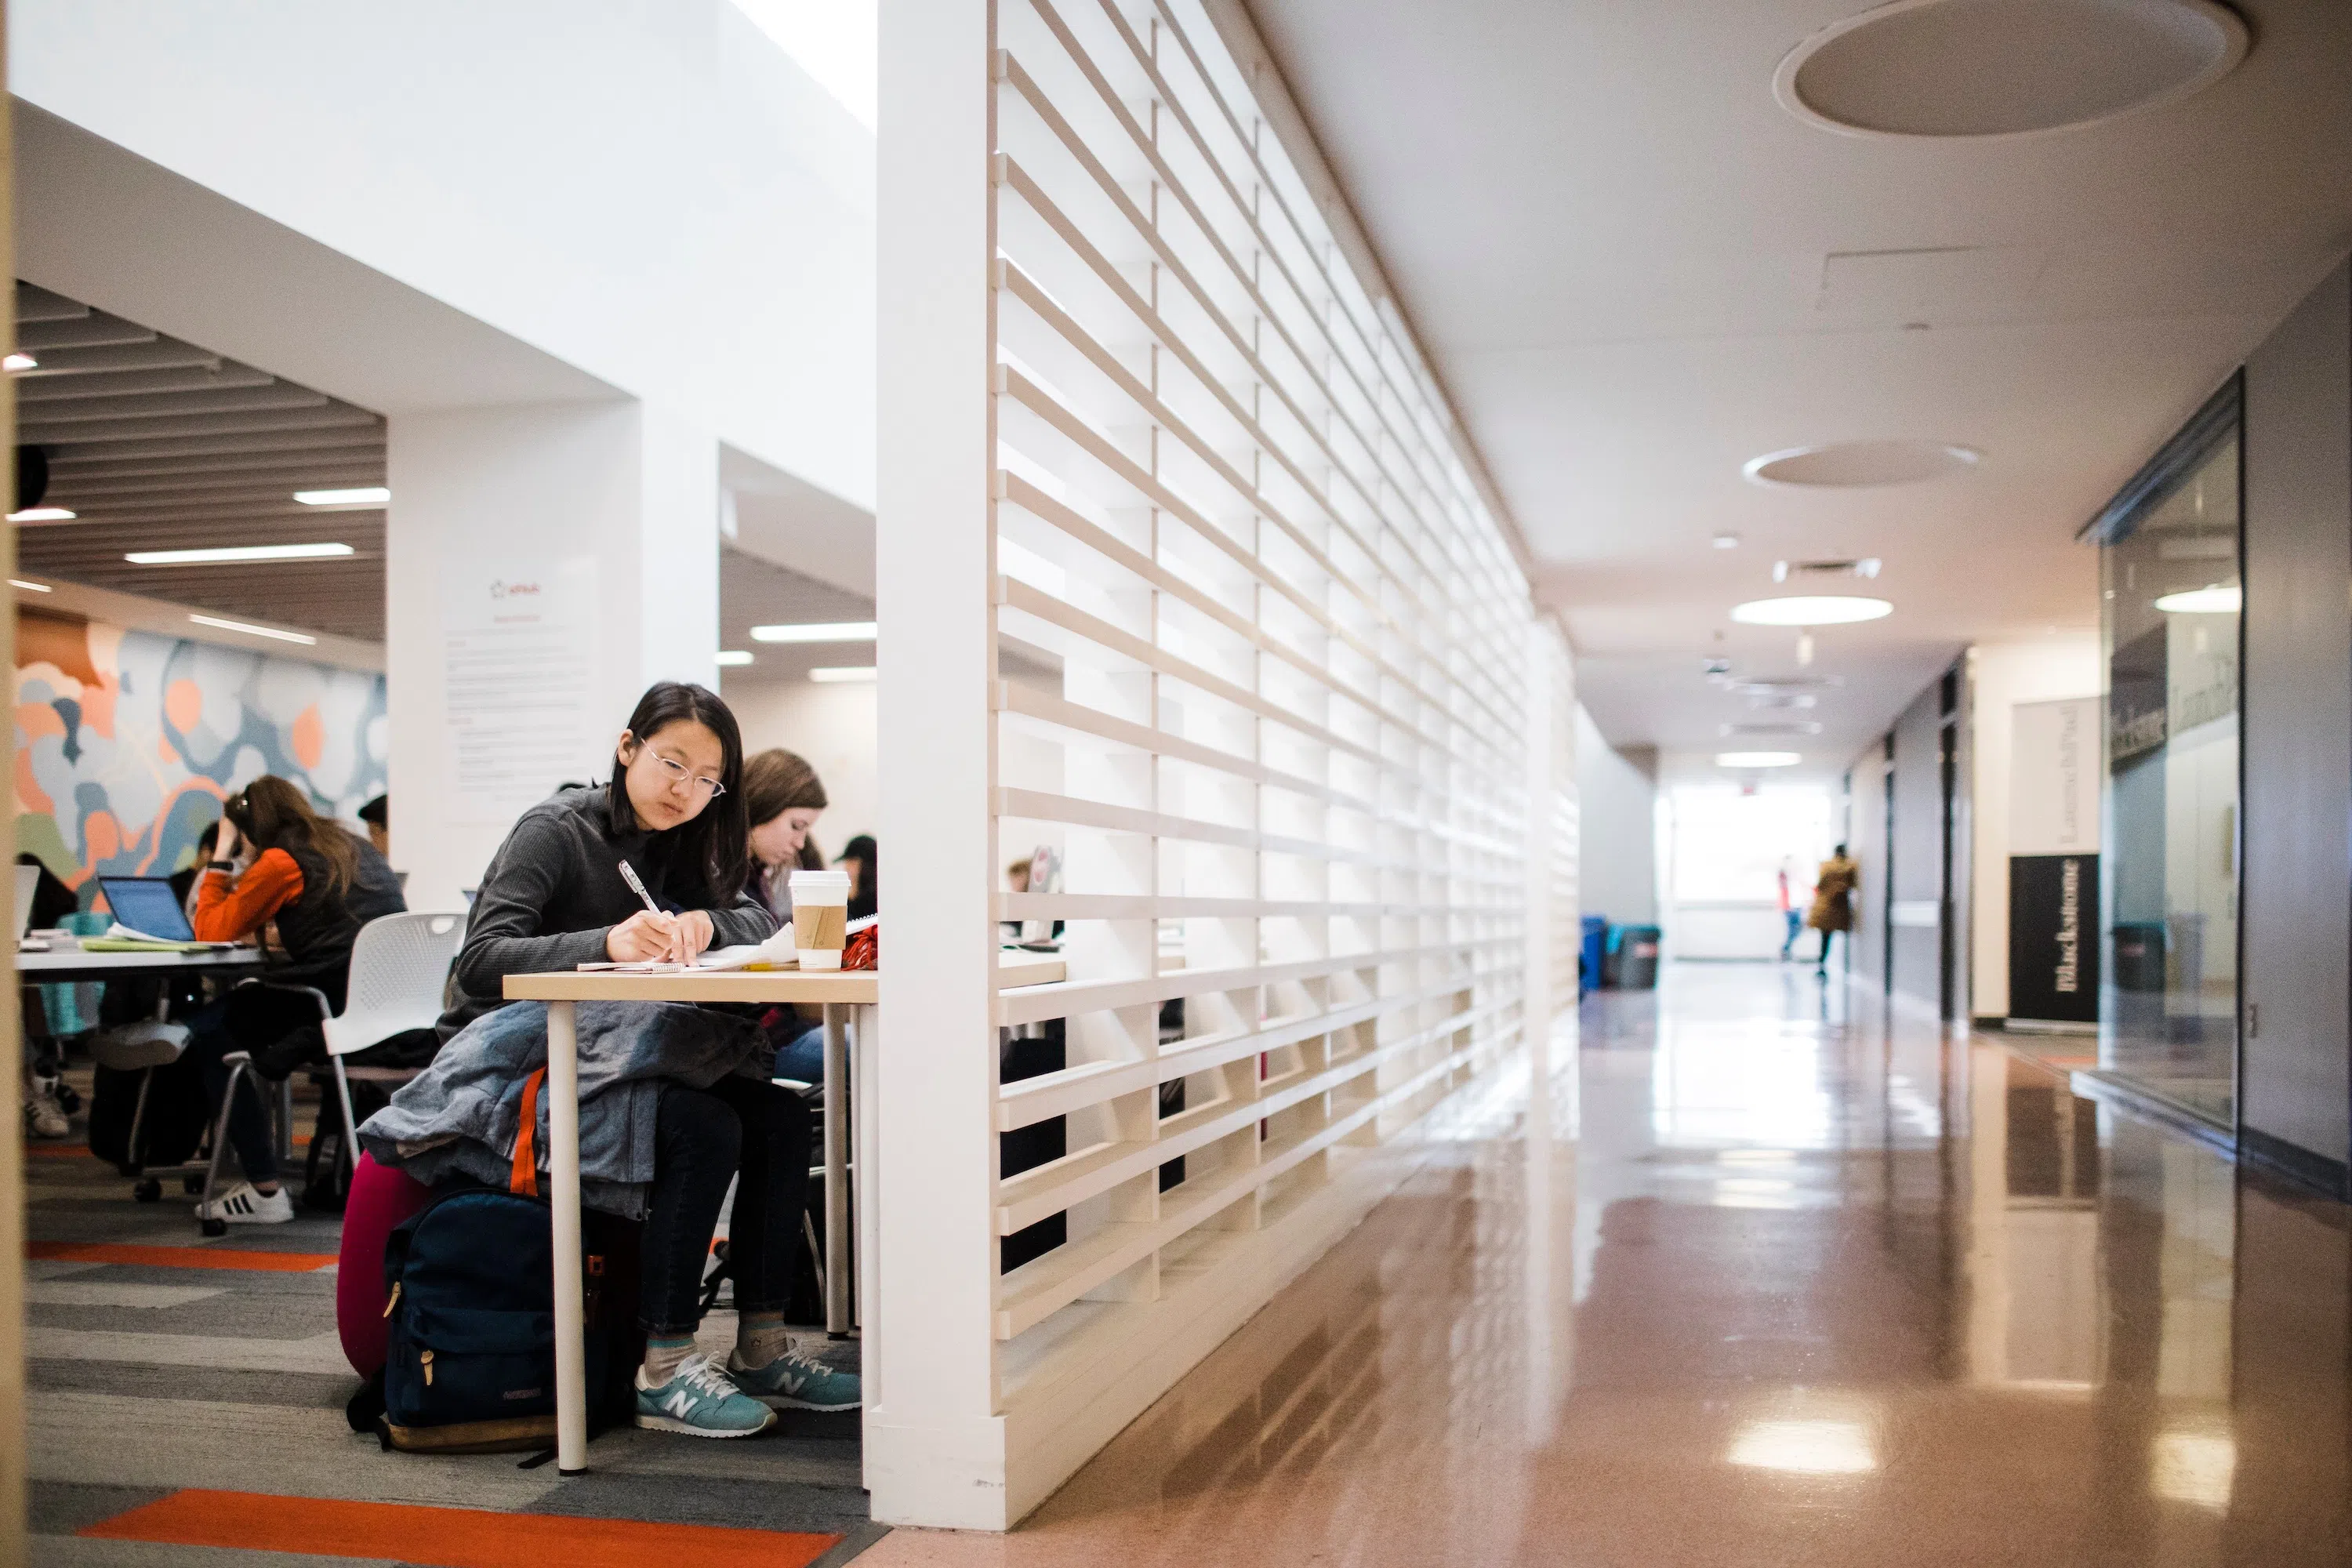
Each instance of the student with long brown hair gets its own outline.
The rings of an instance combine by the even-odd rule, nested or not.
[[[793,869],[824,869],[824,860],[810,837],[814,825],[830,802],[815,770],[801,755],[782,748],[771,748],[746,760],[743,765],[744,802],[751,861],[748,884],[754,896],[782,920],[790,917],[788,881]]]
[[[239,988],[192,1018],[191,1053],[198,1057],[211,1099],[216,1105],[229,1077],[222,1058],[239,1048],[253,1054],[257,1070],[277,1079],[324,1050],[315,999],[282,986],[315,988],[339,1011],[344,1004],[352,944],[365,922],[406,908],[397,878],[372,845],[316,810],[306,793],[286,779],[264,774],[227,799],[211,859],[197,884],[192,924],[200,941],[234,942],[274,932],[264,943],[266,986]],[[276,1155],[257,1088],[256,1099],[240,1096],[229,1110],[229,1134],[247,1180],[202,1208],[201,1217],[236,1223],[278,1223],[292,1218],[291,1202],[279,1184]]]

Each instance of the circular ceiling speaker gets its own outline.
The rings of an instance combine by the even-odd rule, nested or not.
[[[1759,456],[1745,464],[1742,470],[1751,481],[1769,485],[1849,488],[1880,487],[1921,482],[1970,468],[1981,455],[1969,447],[1928,441],[1895,439],[1829,443],[1787,449]]]
[[[1941,138],[2021,136],[2094,124],[2183,99],[2227,75],[2245,57],[2250,40],[2243,20],[2214,0],[1897,0],[1828,26],[1807,39],[1782,60],[1774,76],[1774,94],[1789,111],[1823,129],[1852,134]]]

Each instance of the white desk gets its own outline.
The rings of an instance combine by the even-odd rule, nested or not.
[[[177,952],[86,952],[69,938],[48,938],[49,952],[17,952],[15,963],[21,984],[71,983],[159,975],[226,974],[233,978],[261,968],[259,950],[248,947]]]
[[[870,1162],[851,1158],[852,1131],[846,1113],[847,1031],[853,1024],[861,1058],[857,1142],[871,1150],[878,1097],[875,1092],[873,1010],[878,986],[875,971],[802,971],[651,973],[578,972],[507,976],[505,996],[548,1003],[549,1157],[554,1279],[558,1468],[567,1476],[585,1470],[586,1415],[575,1005],[585,1000],[822,1005],[824,1016],[825,1204],[825,1290],[828,1330],[840,1334],[852,1327],[849,1282],[850,1184],[858,1186],[857,1224],[869,1232],[876,1220]],[[1065,964],[1056,955],[1009,952],[1001,956],[1002,985],[1044,984],[1064,979]],[[874,1250],[869,1234],[857,1248],[862,1301],[870,1302]]]

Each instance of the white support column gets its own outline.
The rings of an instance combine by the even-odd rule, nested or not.
[[[717,444],[711,437],[633,402],[497,406],[394,416],[388,429],[387,635],[393,864],[408,873],[411,908],[462,909],[461,889],[473,886],[518,812],[560,783],[608,773],[611,741],[646,685],[661,677],[714,683],[717,640]],[[536,650],[518,646],[511,659],[492,658],[452,703],[452,632],[482,627],[497,594],[517,584],[572,628]],[[495,799],[457,788],[459,723],[499,733],[503,754],[533,756]],[[525,732],[557,735],[549,749],[524,741]]]
[[[888,947],[880,973],[878,1089],[878,1280],[862,1320],[887,1371],[866,1382],[865,1468],[876,1521],[1001,1531],[1008,1526],[1005,1426],[996,1409],[992,1305],[997,1255],[992,1206],[996,1185],[993,865],[989,793],[992,766],[993,571],[990,167],[993,6],[950,0],[884,0],[880,16],[879,274],[880,281],[877,570],[880,837],[892,844],[895,877]]]

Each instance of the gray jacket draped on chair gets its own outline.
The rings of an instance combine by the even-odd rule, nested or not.
[[[632,1219],[643,1217],[655,1163],[655,1121],[665,1079],[705,1089],[729,1075],[767,1079],[773,1051],[755,1022],[731,1014],[677,1003],[583,1003],[577,1005],[582,1197],[587,1205]],[[525,1080],[547,1060],[546,1005],[517,1002],[480,1016],[450,1039],[423,1075],[398,1089],[390,1105],[361,1125],[359,1142],[378,1163],[397,1168],[427,1185],[458,1174],[504,1188],[511,1173]],[[535,1147],[539,1170],[547,1170],[549,1098],[542,1092],[537,1103]]]

